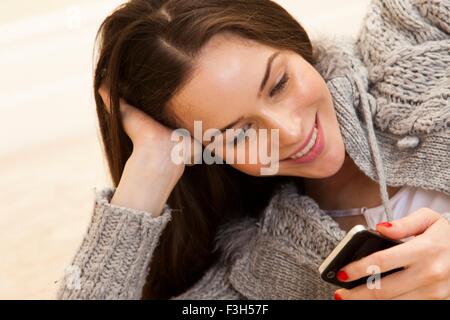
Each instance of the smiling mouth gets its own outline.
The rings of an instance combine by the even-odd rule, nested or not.
[[[292,160],[298,159],[308,154],[313,148],[316,143],[318,135],[317,112],[316,114],[315,121],[313,127],[310,131],[305,142],[303,144],[298,150],[288,157],[283,160],[287,160],[294,159]]]

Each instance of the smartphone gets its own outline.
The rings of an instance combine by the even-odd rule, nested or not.
[[[350,289],[362,284],[366,283],[367,279],[375,274],[370,273],[365,277],[349,282],[341,282],[336,277],[339,270],[354,261],[358,260],[375,252],[389,248],[404,242],[390,239],[385,237],[375,230],[369,229],[362,225],[356,225],[351,229],[319,267],[320,276],[325,281],[347,289]],[[402,267],[379,274],[380,277],[402,270]]]

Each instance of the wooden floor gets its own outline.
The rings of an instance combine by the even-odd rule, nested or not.
[[[102,20],[120,1],[48,1],[3,0],[0,5],[0,138],[0,299],[53,299],[60,279],[81,241],[90,219],[95,187],[99,188],[110,185],[101,149],[91,88],[93,42],[96,29]],[[302,24],[311,35],[322,33],[341,35],[355,35],[370,0],[348,0],[344,1],[324,0],[279,0]]]

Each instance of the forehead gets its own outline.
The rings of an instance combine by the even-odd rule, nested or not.
[[[191,79],[172,100],[172,110],[184,124],[187,128],[191,128],[193,120],[203,120],[209,128],[215,124],[220,125],[229,120],[233,121],[232,114],[236,115],[236,110],[245,111],[256,102],[258,91],[265,72],[268,57],[273,53],[275,49],[250,40],[244,39],[234,35],[222,34],[214,37],[205,45],[196,61],[196,68]],[[228,119],[216,119],[223,116]]]

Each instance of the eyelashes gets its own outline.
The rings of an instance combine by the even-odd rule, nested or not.
[[[245,136],[247,132],[251,127],[252,126],[248,124],[241,128],[240,127],[239,132],[229,143],[229,145],[239,144],[243,139]]]
[[[283,91],[287,84],[290,79],[289,75],[285,72],[282,77],[278,83],[273,87],[269,93],[269,97],[273,97]],[[238,135],[233,138],[229,143],[229,145],[232,145],[241,143],[247,132],[251,127],[252,126],[248,124],[241,128],[238,134]]]
[[[270,97],[272,97],[282,91],[286,86],[289,80],[289,75],[286,73],[284,73],[282,78],[280,80],[272,89],[269,94]]]

